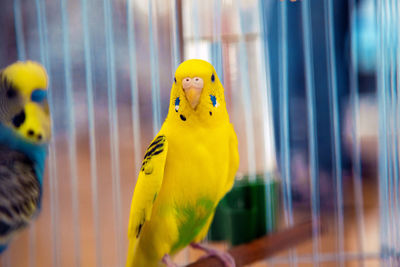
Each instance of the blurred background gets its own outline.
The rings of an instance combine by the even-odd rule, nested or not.
[[[239,140],[240,164],[234,191],[221,202],[207,242],[222,249],[310,221],[313,230],[308,240],[300,243],[293,241],[293,246],[249,266],[399,266],[400,236],[397,226],[400,218],[399,201],[399,128],[400,6],[397,0],[150,0],[11,0],[3,1],[0,15],[0,69],[17,60],[35,60],[45,65],[49,75],[53,138],[49,148],[41,214],[31,226],[16,236],[6,253],[0,256],[0,266],[58,266],[124,266],[127,244],[127,230],[131,198],[144,151],[167,115],[170,90],[175,69],[184,59],[201,58],[212,63],[224,85],[228,110]],[[187,249],[175,257],[178,264],[184,265],[197,259],[199,254]]]

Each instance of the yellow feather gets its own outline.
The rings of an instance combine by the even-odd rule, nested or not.
[[[42,89],[47,90],[48,82],[47,73],[43,66],[38,63],[31,61],[21,62],[23,61],[19,61],[9,66],[2,71],[3,73],[23,95],[28,102],[31,96],[32,91],[36,89]]]
[[[130,217],[129,232],[130,242],[126,267],[148,267],[157,266],[164,255],[169,254],[173,255],[193,241],[197,242],[204,238],[211,223],[216,206],[225,194],[231,189],[238,166],[239,160],[236,135],[230,122],[226,107],[223,88],[211,64],[201,60],[189,60],[182,63],[178,68],[175,75],[176,82],[172,85],[169,113],[160,131],[157,136],[165,136],[167,147],[162,153],[155,155],[149,160],[144,160],[144,165],[140,173],[133,197]],[[189,105],[182,87],[182,79],[186,77],[200,77],[204,82],[199,105],[194,109]],[[214,106],[209,95],[215,96],[219,104]],[[156,199],[149,205],[149,200],[153,199],[155,192],[158,192]],[[178,110],[176,110],[177,96],[180,100]],[[143,221],[143,225],[138,234],[138,227]],[[146,174],[149,168],[153,168],[151,174]],[[151,145],[147,151],[151,151]]]
[[[49,115],[44,110],[40,105],[36,103],[30,102],[25,105],[25,111],[26,117],[25,121],[16,131],[23,137],[28,140],[32,142],[47,142],[51,136]],[[28,131],[33,131],[35,135],[30,135]],[[40,135],[40,140],[37,139]]]

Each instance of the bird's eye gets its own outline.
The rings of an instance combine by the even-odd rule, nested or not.
[[[212,74],[211,79],[212,82],[216,81],[215,80],[215,76],[216,75]]]
[[[10,89],[8,89],[6,93],[7,98],[14,98],[17,94],[16,90],[12,88]]]
[[[174,79],[175,84],[177,81],[175,76]]]

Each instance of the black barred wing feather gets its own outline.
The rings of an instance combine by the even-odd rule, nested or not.
[[[130,239],[139,238],[141,232],[144,226],[146,221],[150,220],[153,204],[161,188],[164,174],[165,163],[168,149],[168,143],[166,137],[163,135],[158,135],[152,142],[146,151],[132,199],[128,235]]]
[[[146,167],[148,168],[149,164],[149,163],[153,157],[163,152],[165,148],[165,142],[166,140],[164,135],[160,135],[162,136],[158,136],[150,145],[146,151],[143,162],[142,161],[141,171],[149,172],[151,170],[147,170]]]
[[[40,201],[41,191],[40,184],[35,174],[33,163],[26,155],[20,152],[12,150],[4,146],[0,146],[0,244],[6,244],[15,232],[27,226],[30,220],[37,214]]]

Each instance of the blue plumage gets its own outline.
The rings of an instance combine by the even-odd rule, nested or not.
[[[180,99],[178,96],[175,100],[175,111],[178,111],[179,109]]]
[[[47,91],[45,90],[39,89],[37,89],[33,91],[31,95],[31,100],[34,102],[40,103],[47,98]]]
[[[0,144],[3,144],[7,146],[11,149],[14,149],[21,152],[25,154],[34,162],[34,166],[36,174],[41,185],[42,185],[43,175],[45,165],[45,161],[47,154],[47,144],[35,144],[28,142],[22,138],[17,136],[8,128],[0,124]]]
[[[212,95],[210,95],[210,97],[213,107],[216,107],[217,103],[217,101],[216,96]]]

